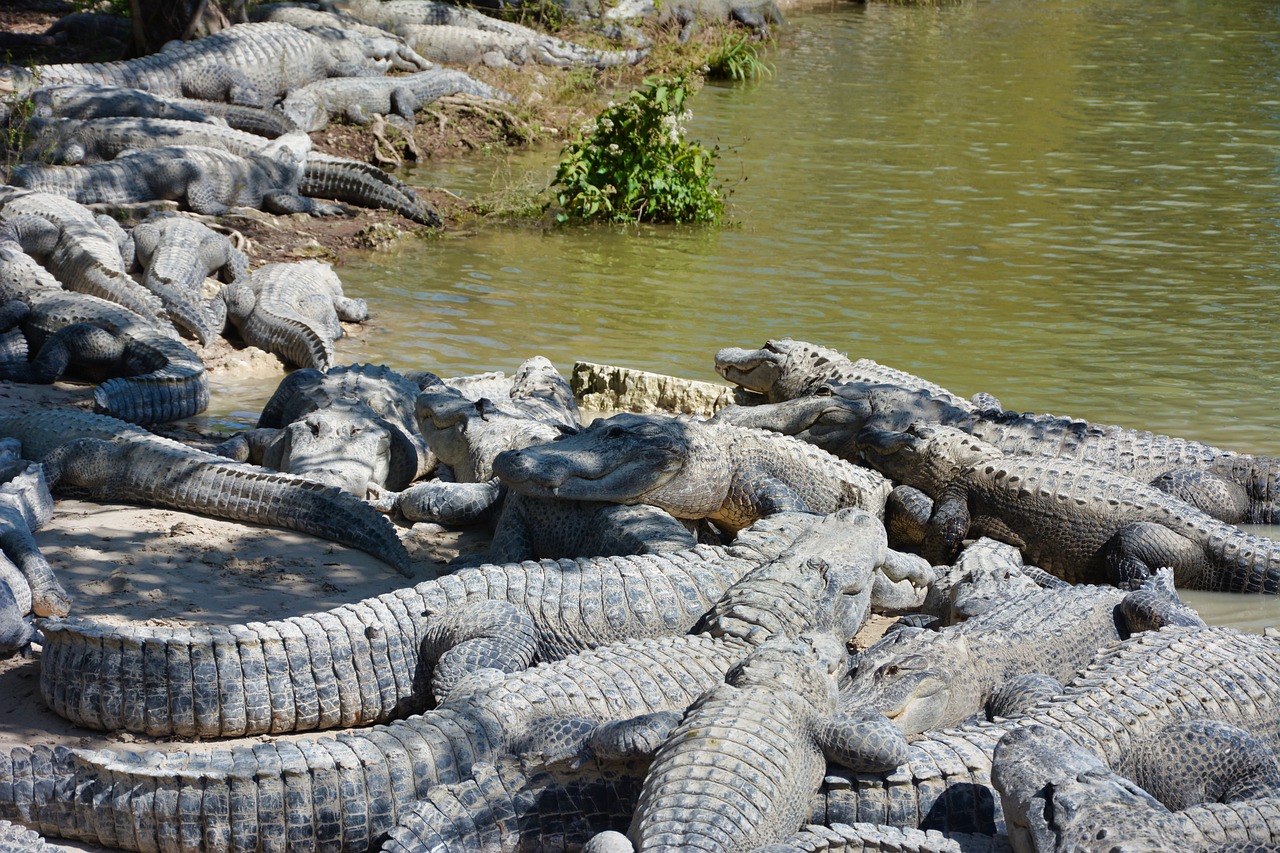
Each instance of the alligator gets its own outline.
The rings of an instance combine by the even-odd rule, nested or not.
[[[727,380],[747,390],[764,396],[767,402],[776,403],[813,394],[819,387],[830,382],[861,382],[893,384],[909,388],[927,390],[963,410],[1000,408],[998,402],[988,394],[978,394],[971,400],[966,400],[945,389],[912,374],[885,366],[866,358],[853,361],[837,351],[806,342],[786,338],[768,340],[761,349],[722,348],[715,354],[715,370]]]
[[[1177,587],[1234,592],[1280,593],[1280,543],[1220,521],[1162,491],[1115,472],[1065,460],[1004,456],[997,448],[954,428],[913,425],[904,432],[864,433],[863,459],[883,474],[929,495],[935,501],[932,515],[925,523],[921,552],[934,563],[948,563],[965,537],[987,535],[1018,546],[1027,561],[1073,583],[1127,583],[1142,579],[1161,567],[1172,567]]]
[[[138,88],[97,83],[71,83],[60,85],[44,85],[30,92],[29,97],[33,108],[32,119],[39,120],[60,118],[73,119],[91,119],[112,116],[148,117],[202,122],[207,120],[205,114],[193,108],[179,104]]]
[[[289,263],[272,263],[259,267],[243,280],[224,286],[222,293],[228,309],[228,319],[246,343],[277,355],[288,364],[327,371],[334,363],[334,343],[343,333],[340,321],[362,322],[369,317],[365,300],[345,297],[340,280],[330,265],[314,260]]]
[[[58,849],[47,843],[37,832],[7,821],[0,820],[0,848],[11,853],[57,853]]]
[[[511,378],[496,374],[425,384],[417,398],[415,409],[420,431],[439,460],[446,478],[416,484],[401,493],[385,493],[374,504],[384,511],[396,511],[408,520],[460,525],[477,523],[494,516],[506,492],[494,476],[492,462],[500,452],[554,439],[572,424],[578,424],[580,415],[572,393],[549,359],[534,357],[522,363]],[[524,548],[515,541],[495,549],[494,558],[502,557],[507,547]]]
[[[129,277],[117,243],[99,220],[86,207],[58,194],[5,188],[0,190],[0,226],[12,234],[25,251],[43,264],[64,288],[115,302],[160,326],[167,325],[158,320],[163,310],[160,299]]]
[[[248,255],[233,246],[229,238],[188,217],[177,215],[154,214],[132,228],[137,262],[144,270],[141,283],[160,298],[173,322],[191,334],[205,346],[210,345],[225,325],[226,303],[218,296],[202,300],[201,289],[207,277],[216,276],[223,282],[231,282],[245,275],[248,269]]]
[[[153,424],[190,417],[207,409],[211,395],[203,359],[183,344],[116,303],[72,291],[48,290],[31,293],[23,300],[30,308],[21,319],[21,328],[35,357],[29,367],[28,382],[53,383],[69,371],[99,384],[93,389],[94,411],[138,424]]]
[[[439,213],[407,184],[374,165],[356,160],[326,155],[313,151],[308,154],[303,175],[298,185],[300,194],[311,197],[329,199],[364,207],[392,210],[412,221],[430,227],[439,228],[444,225]]]
[[[403,37],[410,46],[429,60],[451,64],[521,65],[529,62],[556,67],[572,66],[602,68],[636,64],[648,54],[648,48],[599,50],[557,38],[511,21],[485,14],[480,11],[435,0],[389,0],[385,2],[357,2],[348,4],[349,11],[359,19],[388,29]]]
[[[647,714],[680,712],[708,689],[722,683],[727,671],[751,652],[753,644],[736,637],[703,633],[617,642],[505,676],[491,669],[476,673],[438,708],[406,720],[322,738],[249,739],[198,752],[150,756],[124,751],[68,749],[37,744],[16,748],[0,758],[0,816],[57,836],[134,849],[163,849],[179,844],[191,850],[222,850],[228,837],[244,839],[246,848],[282,849],[286,846],[363,852],[435,784],[460,782],[478,761],[491,761],[507,752],[537,752],[549,719],[591,720],[598,726]],[[792,558],[793,595],[801,601],[815,589],[824,594],[796,610],[803,618],[779,625],[790,637],[836,620],[852,590],[840,587],[830,596],[814,568],[828,560],[797,552]],[[846,533],[833,533],[825,520],[818,522],[820,550],[869,587],[871,558],[848,547]],[[853,527],[870,532],[880,524],[861,513]]]
[[[408,75],[374,78],[334,78],[315,82],[291,91],[279,106],[301,129],[310,132],[326,127],[331,115],[339,115],[356,124],[367,125],[375,114],[398,117],[411,126],[414,122],[416,112],[425,105],[443,96],[461,93],[491,99],[509,101],[510,97],[462,71],[438,67]]]
[[[60,290],[61,286],[57,280],[13,239],[6,239],[0,230],[0,305],[18,301],[33,292],[43,290]],[[13,326],[13,322],[5,325]]]
[[[906,760],[907,742],[883,716],[838,715],[835,679],[847,657],[843,642],[828,634],[794,639],[782,634],[766,640],[726,674],[724,684],[702,695],[689,709],[658,750],[647,774],[627,836],[603,832],[585,845],[584,853],[628,853],[633,850],[750,851],[764,844],[781,841],[800,828],[825,777],[828,760],[862,773],[892,770]]]
[[[326,372],[311,367],[294,370],[283,379],[262,410],[256,428],[226,441],[214,451],[242,462],[247,461],[317,480],[364,497],[370,485],[398,491],[431,472],[436,462],[416,424],[414,405],[420,387],[384,365],[355,364],[332,367]]]
[[[1016,851],[1065,851],[1107,849],[1212,851],[1273,849],[1280,840],[1276,819],[1280,816],[1280,768],[1270,745],[1241,728],[1209,719],[1172,725],[1154,735],[1145,750],[1150,768],[1137,767],[1139,779],[1147,768],[1160,780],[1196,789],[1188,801],[1173,803],[1146,790],[1145,785],[1114,771],[1102,758],[1061,731],[1040,725],[1017,728],[1003,736],[995,748],[991,781],[1000,792],[1011,844]]]
[[[422,654],[429,631],[441,654],[450,647],[448,632],[457,622],[483,637],[486,617],[497,616],[509,623],[512,610],[537,633],[533,660],[548,661],[625,638],[684,634],[731,585],[790,546],[812,518],[779,516],[744,532],[732,547],[700,546],[684,552],[640,556],[514,563],[467,568],[417,585],[319,613],[241,625],[162,628],[108,625],[85,619],[46,620],[40,692],[51,709],[75,723],[89,728],[202,737],[247,736],[382,722],[426,709],[436,661]],[[203,690],[203,684],[217,682],[217,691]]]
[[[1280,491],[1280,463],[1268,457],[1238,453],[1195,441],[1058,416],[991,409],[970,411],[926,391],[889,384],[842,382],[819,386],[812,395],[774,404],[728,407],[718,412],[715,419],[792,434],[849,460],[860,453],[858,434],[864,430],[898,431],[916,422],[958,428],[997,447],[1007,455],[1058,458],[1105,467],[1157,486],[1230,523],[1273,523],[1280,520],[1275,504]]]
[[[91,120],[65,120],[43,124],[23,151],[23,158],[43,163],[69,165],[101,162],[133,150],[156,147],[196,145],[217,148],[242,157],[263,151],[269,141],[256,133],[211,123],[157,118],[109,117]],[[391,209],[418,223],[436,227],[442,225],[439,216],[406,184],[373,165],[359,161],[309,151],[297,187],[298,195],[335,200],[364,207]]]
[[[305,149],[310,143],[306,136],[287,135],[269,143],[261,151],[242,156],[207,146],[161,146],[133,151],[106,162],[72,166],[42,166],[26,163],[14,167],[11,184],[63,195],[82,204],[131,204],[162,200],[176,200],[183,209],[210,215],[227,213],[233,206],[246,206],[277,214],[306,213],[317,216],[348,214],[346,206],[316,200],[299,194],[299,186],[305,167]]]
[[[399,24],[394,29],[411,47],[429,60],[446,64],[503,67],[531,64],[553,67],[586,67],[599,69],[634,65],[642,61],[649,52],[647,47],[618,50],[601,50],[561,39],[512,23],[487,19],[485,28],[480,28],[470,24]],[[502,31],[488,26],[490,20],[503,26]]]
[[[187,97],[255,106],[267,106],[297,87],[331,76],[369,76],[382,73],[387,65],[385,58],[366,56],[362,45],[328,39],[286,24],[267,22],[235,25],[191,42],[171,42],[157,53],[135,59],[109,63],[57,64],[35,66],[30,70],[14,65],[0,66],[0,90],[22,94],[38,86],[78,83],[113,85],[141,89],[158,96]]]
[[[70,610],[70,597],[61,585],[33,539],[32,533],[49,521],[53,512],[53,500],[46,477],[40,466],[18,458],[15,448],[5,446],[0,454],[0,475],[5,479],[0,485],[0,551],[4,558],[4,583],[20,616],[65,616]],[[15,634],[28,634],[25,624],[19,629],[11,622],[5,625],[5,646],[12,650]]]
[[[909,762],[893,773],[849,775],[833,768],[827,782],[826,815],[814,815],[816,823],[863,821],[954,832],[1003,833],[1005,821],[990,779],[992,753],[999,738],[1011,730],[1038,723],[1065,732],[1075,742],[1101,756],[1115,771],[1127,772],[1121,758],[1138,742],[1169,725],[1207,717],[1241,727],[1274,746],[1277,736],[1277,704],[1280,700],[1280,644],[1275,639],[1221,627],[1196,628],[1168,627],[1158,631],[1144,631],[1103,651],[1056,696],[1038,703],[1014,718],[966,723],[953,729],[933,731],[911,742]]]
[[[658,3],[653,0],[628,0],[612,7],[604,15],[605,20],[624,21],[640,18],[652,19],[663,25],[675,25],[679,27],[678,42],[686,43],[702,21],[711,21],[727,24],[737,23],[749,28],[762,37],[768,37],[769,25],[783,25],[785,20],[775,0],[678,0]]]
[[[849,464],[795,438],[681,417],[624,413],[601,419],[553,442],[504,452],[494,459],[493,470],[508,488],[531,496],[653,504],[680,518],[707,518],[730,534],[769,513],[792,510],[827,513],[846,506],[859,506],[881,516],[891,484],[873,471]]]
[[[59,410],[0,417],[0,437],[12,437],[21,442],[23,458],[42,463],[51,489],[56,493],[84,494],[94,501],[131,502],[306,532],[368,552],[408,576],[409,558],[392,525],[364,502],[344,492],[300,478],[242,464],[155,435],[138,426],[108,416],[68,410]]]
[[[908,628],[895,631],[857,655],[855,664],[841,683],[841,708],[849,712],[870,708],[887,714],[907,736],[952,726],[982,711],[992,697],[1000,694],[1005,716],[1016,698],[1006,694],[1020,686],[1011,682],[1026,674],[1040,674],[1064,683],[1092,660],[1099,650],[1138,632],[1165,625],[1204,626],[1202,618],[1179,601],[1168,570],[1163,570],[1144,585],[1144,591],[1131,593],[1111,586],[1075,586],[1064,589],[1036,590],[1006,596],[995,606],[960,623],[935,631]],[[1137,624],[1131,624],[1129,613],[1140,605],[1143,611]]]
[[[149,117],[109,116],[89,119],[59,119],[38,124],[29,138],[21,156],[24,161],[53,165],[70,165],[89,164],[112,160],[123,153],[144,148],[197,145],[218,148],[243,157],[261,151],[271,142],[262,136],[227,126],[201,121]]]

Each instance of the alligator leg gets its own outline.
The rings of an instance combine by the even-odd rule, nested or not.
[[[1195,469],[1177,469],[1165,473],[1151,482],[1154,487],[1184,501],[1221,520],[1234,524],[1245,522],[1251,501],[1244,486],[1203,470]]]

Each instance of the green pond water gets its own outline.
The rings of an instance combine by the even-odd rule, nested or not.
[[[991,391],[1010,409],[1054,412],[1199,439],[1243,450],[1280,455],[1277,421],[1280,314],[1275,309],[1280,246],[1280,5],[1259,0],[1151,3],[1128,0],[994,0],[938,9],[840,3],[792,14],[774,56],[775,76],[752,84],[710,84],[691,101],[690,136],[723,149],[717,172],[733,188],[731,228],[492,227],[349,258],[340,271],[349,294],[368,298],[375,320],[361,341],[340,342],[340,357],[454,374],[511,369],[528,356],[544,354],[566,372],[577,359],[713,380],[712,355],[722,346],[757,347],[770,337],[794,336],[911,371],[963,394]],[[554,150],[415,169],[407,179],[469,195],[531,172],[549,179]],[[1195,597],[1214,620],[1254,625],[1280,621],[1280,602],[1242,603],[1237,597]],[[271,389],[242,387],[215,399],[214,412],[250,421]]]

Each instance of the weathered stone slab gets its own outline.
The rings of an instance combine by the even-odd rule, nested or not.
[[[583,362],[576,362],[570,380],[570,386],[582,408],[602,411],[667,412],[708,416],[730,404],[749,404],[761,401],[761,396],[727,385],[659,374],[624,367]]]

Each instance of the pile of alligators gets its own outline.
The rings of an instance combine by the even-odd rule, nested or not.
[[[732,384],[705,413],[623,412],[587,421],[577,404],[588,382],[534,356],[512,373],[454,377],[362,364],[300,369],[283,380],[255,428],[202,451],[102,414],[56,411],[0,418],[17,483],[8,583],[44,608],[34,620],[11,595],[7,647],[39,653],[41,695],[52,710],[81,726],[139,737],[188,739],[181,751],[85,750],[35,742],[0,756],[0,817],[43,833],[112,848],[206,850],[914,850],[1267,849],[1280,843],[1276,744],[1280,691],[1280,637],[1206,625],[1175,589],[1277,593],[1280,549],[1237,523],[1273,523],[1275,474],[1270,459],[1129,429],[1004,410],[990,393],[966,399],[907,373],[789,338],[716,354],[716,370]],[[331,609],[264,622],[153,627],[81,617],[31,542],[52,501],[42,489],[291,527],[365,549],[412,576],[415,568],[397,539],[418,523],[491,529],[492,551],[462,559],[445,575]],[[872,613],[895,617],[883,638],[863,634]]]

